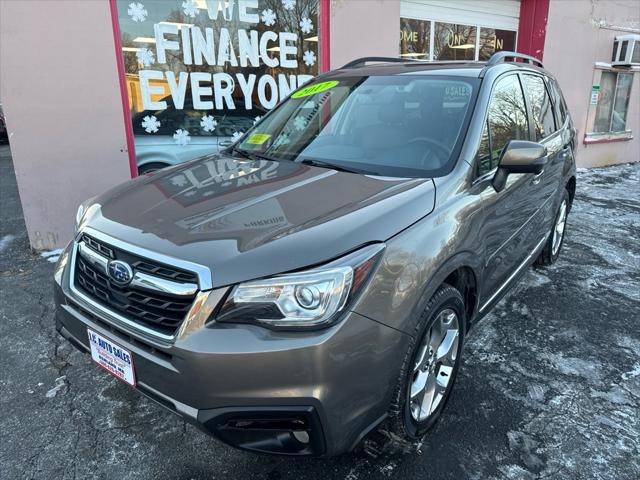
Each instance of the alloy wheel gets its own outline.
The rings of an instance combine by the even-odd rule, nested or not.
[[[552,249],[552,255],[555,256],[558,252],[563,238],[567,217],[567,203],[564,199],[561,204],[559,212],[555,223],[553,232]]]
[[[414,366],[410,394],[410,409],[413,419],[420,422],[428,418],[438,407],[445,397],[447,389],[452,381],[453,373],[458,354],[459,334],[459,317],[453,309],[448,308],[441,311],[424,337],[419,349]]]

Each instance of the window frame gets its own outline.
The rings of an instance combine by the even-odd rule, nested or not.
[[[596,64],[596,70],[597,74],[594,77],[593,84],[601,85],[602,81],[602,77],[604,73],[610,73],[615,74],[614,96],[612,100],[611,113],[609,120],[609,131],[595,131],[596,114],[599,102],[595,104],[590,104],[587,115],[586,130],[583,141],[584,144],[589,144],[622,141],[628,141],[633,139],[633,134],[628,124],[628,110],[631,100],[633,86],[635,79],[633,71],[627,71],[613,68],[608,64]],[[618,131],[611,131],[611,127],[613,120],[613,112],[617,98],[619,77],[620,74],[627,74],[632,75],[632,79],[629,88],[629,102],[627,105],[627,117],[625,120],[625,129]]]

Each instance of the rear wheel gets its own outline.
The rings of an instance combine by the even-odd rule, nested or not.
[[[563,196],[554,221],[553,227],[546,244],[536,261],[537,264],[545,266],[550,265],[556,262],[559,256],[563,244],[567,218],[570,206],[570,199],[566,188],[563,193]]]
[[[463,297],[454,287],[445,284],[439,288],[427,305],[416,330],[415,340],[411,345],[405,359],[398,383],[395,401],[392,407],[387,426],[395,434],[410,439],[419,439],[434,425],[441,414],[449,398],[459,366],[466,324],[465,306]]]
[[[170,165],[160,162],[152,162],[140,166],[138,167],[138,171],[139,175],[143,175],[148,173],[152,173],[157,171]]]

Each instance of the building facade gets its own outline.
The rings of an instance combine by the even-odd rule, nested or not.
[[[142,172],[178,163],[228,146],[281,99],[319,73],[363,56],[388,56],[427,61],[458,60],[485,60],[498,50],[515,50],[540,58],[559,81],[581,140],[578,150],[578,166],[589,167],[640,160],[640,69],[620,62],[612,53],[615,43],[618,57],[640,31],[640,8],[634,0],[188,0],[18,1],[0,1],[0,91],[30,241],[34,249],[60,248],[70,238],[75,210],[79,202]]]

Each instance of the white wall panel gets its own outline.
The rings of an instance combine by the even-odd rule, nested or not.
[[[518,30],[520,0],[484,0],[480,1],[466,0],[447,1],[443,0],[402,0],[400,11],[402,17],[436,21],[456,24],[475,25],[508,30]]]

